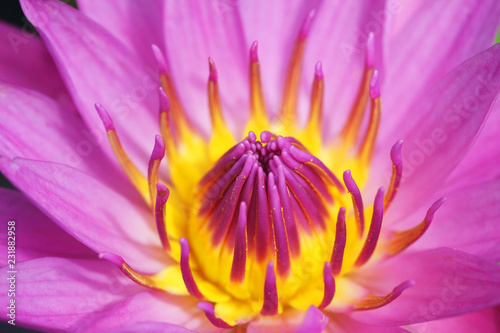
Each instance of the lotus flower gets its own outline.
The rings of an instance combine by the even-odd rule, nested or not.
[[[497,165],[500,155],[497,137],[500,111],[495,101],[500,85],[500,45],[491,46],[500,18],[499,1],[326,1],[79,1],[79,11],[56,0],[21,0],[23,10],[42,38],[2,24],[0,169],[21,192],[1,189],[1,220],[15,223],[15,296],[2,297],[3,310],[15,298],[14,318],[3,315],[2,320],[45,331],[240,332],[378,332],[497,331],[500,299],[500,179]],[[11,270],[2,254],[1,289],[4,296],[12,283],[4,278]],[[7,228],[2,227],[2,247],[8,253]]]

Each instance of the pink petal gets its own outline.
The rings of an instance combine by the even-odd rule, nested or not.
[[[422,238],[411,247],[412,250],[428,249],[445,246],[490,259],[495,262],[500,260],[500,217],[500,178],[493,181],[467,187],[445,193],[447,201],[439,210],[434,221]]]
[[[141,201],[134,203],[123,197],[120,193],[113,190],[86,174],[66,166],[48,162],[35,161],[18,158],[11,161],[5,158],[0,158],[0,169],[12,182],[15,186],[26,194],[35,205],[62,228],[77,239],[98,253],[107,252],[115,253],[123,257],[126,262],[139,271],[151,273],[164,268],[168,260],[157,235],[153,215]]]
[[[309,308],[307,312],[293,309],[287,309],[278,315],[276,316],[261,316],[249,322],[246,332],[249,333],[270,333],[279,331],[288,332],[296,332],[298,329],[301,333],[307,328],[312,329],[308,332],[320,332],[319,328],[325,329],[324,328],[328,322],[328,318],[323,313],[313,306],[314,309]]]
[[[397,327],[380,327],[362,323],[353,319],[348,315],[335,313],[330,316],[329,324],[324,332],[327,333],[350,333],[354,332],[359,333],[396,333],[409,332],[403,328]]]
[[[61,163],[76,168],[89,174],[118,189],[125,194],[130,195],[135,191],[124,176],[102,151],[100,147],[109,145],[105,134],[96,129],[88,130],[78,115],[70,112],[52,99],[37,92],[23,88],[5,85],[5,93],[0,95],[0,106],[2,110],[2,120],[0,124],[0,155],[11,158],[18,157]]]
[[[16,324],[46,331],[63,330],[73,331],[80,328],[82,321],[86,322],[98,318],[101,312],[115,305],[124,301],[131,295],[143,288],[127,278],[112,264],[105,261],[76,259],[51,258],[47,257],[23,262],[16,265],[16,273],[9,273],[8,266],[1,268],[0,272],[4,278],[0,279],[0,287],[5,291],[9,290],[10,281],[6,278],[15,275],[16,284],[15,297],[10,298],[2,297],[2,308],[6,308],[11,299],[15,299],[16,309]]]
[[[157,96],[158,80],[155,73],[149,73],[141,65],[141,61],[107,31],[79,11],[57,0],[38,1],[32,0],[22,0],[21,4],[27,17],[36,27],[49,49],[69,89],[73,99],[88,127],[97,131],[105,131],[93,104],[99,102],[106,107],[113,119],[123,144],[134,162],[138,165],[140,170],[147,170],[148,153],[151,140],[159,130],[157,123]],[[112,156],[110,145],[105,145],[103,149]]]
[[[415,281],[415,285],[407,290],[395,301],[381,308],[367,311],[360,311],[352,313],[353,318],[362,322],[377,325],[406,325],[459,315],[468,312],[475,311],[499,304],[500,300],[500,266],[487,260],[460,251],[447,248],[440,248],[426,251],[399,255],[391,260],[379,263],[356,273],[355,279],[374,293],[380,293],[390,289],[394,285],[402,281],[411,279]]]
[[[476,312],[466,314],[455,317],[449,318],[408,326],[408,329],[417,332],[443,332],[466,333],[474,332],[489,333],[495,333],[500,331],[500,324],[497,319],[500,318],[500,307],[491,308]]]
[[[154,57],[151,51],[151,45],[154,44],[163,47],[163,35],[162,31],[163,19],[163,2],[159,1],[149,1],[145,2],[135,1],[127,1],[111,0],[107,1],[91,0],[78,0],[78,6],[79,10],[102,26],[112,34],[122,43],[140,58],[145,66],[149,66],[150,70],[155,70],[156,64]]]
[[[33,30],[26,25],[21,29],[9,25],[0,21],[0,44],[4,46],[0,50],[0,80],[13,84],[22,86],[42,93],[51,97],[69,107],[74,108],[71,99],[50,55],[42,41],[35,35]]]
[[[206,132],[210,132],[207,124],[210,124],[208,108],[207,85],[209,73],[208,57],[212,58],[217,68],[219,86],[224,113],[232,128],[241,131],[244,125],[243,120],[249,107],[248,68],[248,52],[251,43],[245,41],[236,0],[216,1],[196,0],[198,1],[168,1],[165,7],[164,20],[164,31],[167,54],[171,67],[173,79],[181,100],[190,119]]]
[[[387,220],[397,220],[420,205],[425,200],[443,183],[465,154],[473,142],[482,126],[496,97],[500,84],[500,45],[497,44],[460,65],[428,93],[421,101],[413,107],[411,112],[412,116],[411,121],[407,120],[408,124],[401,127],[401,131],[392,138],[392,142],[402,138],[404,142],[402,151],[403,169],[403,176],[400,188],[392,204],[393,210],[388,210]],[[376,157],[373,165],[386,165],[388,152]],[[388,176],[384,180],[373,177],[374,183],[379,184],[388,183]]]
[[[134,295],[124,302],[107,311],[94,321],[82,328],[84,332],[110,331],[148,321],[153,321],[178,325],[197,332],[208,332],[223,331],[214,327],[210,323],[205,317],[202,311],[196,308],[196,304],[197,300],[191,297],[170,295],[164,292],[158,291],[145,291]]]
[[[142,322],[132,326],[120,328],[121,329],[114,330],[110,333],[134,333],[138,332],[145,333],[156,333],[160,332],[177,333],[188,333],[193,331],[187,329],[179,326],[165,323],[155,322]]]
[[[500,177],[500,170],[498,167],[498,162],[500,159],[500,146],[497,141],[500,121],[500,100],[497,99],[493,106],[486,122],[477,139],[467,153],[464,159],[452,173],[447,183],[448,190],[466,185],[478,184],[482,182]]]
[[[97,258],[96,254],[65,232],[29,202],[23,194],[14,190],[0,188],[0,220],[5,221],[5,228],[0,229],[0,248],[3,253],[7,253],[8,249],[8,241],[15,240],[16,253],[15,258],[17,262],[48,256],[78,257],[85,258]],[[12,238],[8,238],[7,221],[15,221]],[[1,257],[0,266],[7,265],[7,255]]]
[[[483,1],[467,0],[456,1],[451,4],[445,0],[427,0],[422,2],[420,10],[412,11],[413,15],[391,40],[391,44],[387,59],[387,78],[382,93],[384,103],[383,107],[391,113],[385,113],[380,132],[382,136],[391,130],[398,130],[397,123],[406,121],[409,114],[413,114],[408,108],[418,100],[428,87],[437,83],[452,69],[467,59],[491,46],[495,37],[500,19],[500,3],[495,0],[487,0]],[[407,11],[406,4],[400,8],[402,13]],[[395,21],[399,20],[396,14]]]
[[[295,331],[295,333],[300,333],[321,332],[324,330],[327,325],[329,321],[328,317],[323,314],[320,310],[313,305],[311,305],[308,310],[305,317],[304,321]]]

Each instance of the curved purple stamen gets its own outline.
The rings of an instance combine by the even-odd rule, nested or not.
[[[332,269],[332,274],[337,277],[341,272],[344,254],[346,243],[346,234],[345,217],[346,209],[343,207],[341,207],[338,214],[336,227],[336,231],[334,245],[332,253],[331,261],[330,261]]]
[[[364,233],[365,223],[364,211],[364,207],[362,198],[361,193],[356,183],[352,177],[350,170],[346,170],[343,175],[343,179],[347,189],[352,199],[355,216],[358,226],[359,236],[362,237]]]
[[[332,269],[330,264],[329,262],[325,262],[323,271],[324,287],[324,294],[323,299],[321,303],[318,307],[319,310],[323,309],[329,305],[333,299],[334,298],[335,290],[335,281],[332,273]]]
[[[197,305],[198,308],[204,311],[205,315],[210,322],[216,327],[226,329],[232,328],[235,326],[230,325],[221,319],[216,317],[214,311],[214,306],[212,303],[206,302],[199,302]]]
[[[155,209],[155,217],[157,229],[160,239],[164,249],[170,250],[170,246],[169,242],[166,228],[165,213],[165,207],[170,193],[167,187],[161,183],[156,184],[157,193]]]
[[[383,217],[383,207],[384,189],[380,188],[377,192],[374,202],[373,211],[370,228],[362,250],[355,263],[355,266],[360,266],[366,263],[370,258],[374,252],[380,234]]]
[[[395,143],[391,149],[390,155],[392,160],[393,168],[390,186],[389,185],[389,190],[385,198],[384,204],[384,208],[387,209],[394,198],[399,188],[402,176],[403,169],[401,152],[402,148],[403,140],[399,140],[399,141]]]
[[[181,255],[180,266],[183,279],[187,290],[188,290],[189,294],[200,299],[204,299],[203,295],[198,288],[193,276],[189,262],[190,251],[189,246],[189,242],[185,238],[181,238],[179,241],[181,249]]]

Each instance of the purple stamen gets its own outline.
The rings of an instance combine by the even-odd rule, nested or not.
[[[278,314],[278,295],[277,291],[276,278],[274,270],[274,265],[273,261],[270,261],[267,267],[264,288],[264,301],[263,306],[260,312],[262,316],[272,316]]]
[[[373,212],[370,228],[368,234],[361,252],[355,263],[355,266],[360,266],[366,263],[370,258],[374,252],[380,234],[383,216],[383,205],[384,189],[380,188],[377,193],[374,201]]]
[[[169,197],[169,191],[167,187],[161,183],[157,183],[156,186],[157,194],[156,198],[155,213],[155,217],[157,229],[160,239],[164,249],[168,251],[170,250],[170,246],[167,234],[165,216],[166,204]]]
[[[199,309],[203,310],[208,320],[216,327],[225,329],[229,329],[235,327],[230,325],[221,319],[216,317],[214,311],[214,306],[212,303],[206,302],[200,302],[196,305]]]
[[[358,226],[359,236],[362,237],[364,233],[365,223],[364,210],[364,206],[361,194],[359,189],[356,183],[352,177],[350,170],[346,170],[343,175],[344,182],[348,191],[351,196],[356,220]]]
[[[270,205],[271,214],[274,233],[274,239],[276,248],[277,270],[280,276],[287,276],[290,272],[291,267],[289,246],[287,239],[287,231],[283,219],[283,215],[280,198],[273,174],[269,172],[268,177],[268,198]]]
[[[250,61],[253,63],[255,63],[259,61],[258,56],[258,42],[256,41],[254,41],[251,46],[250,51]]]
[[[231,276],[231,280],[237,282],[243,282],[245,277],[245,273],[247,252],[247,236],[246,232],[247,222],[247,206],[245,202],[241,202],[239,210],[239,214],[238,225],[236,233],[234,253],[232,265]]]
[[[333,299],[335,292],[335,281],[332,272],[331,266],[329,262],[325,262],[323,271],[324,287],[324,294],[323,299],[321,303],[318,307],[319,310],[323,309],[329,305]]]
[[[278,176],[277,178],[278,182],[277,186],[280,197],[281,204],[282,210],[282,214],[285,224],[285,228],[287,235],[289,247],[292,255],[296,256],[300,255],[300,245],[298,232],[296,224],[294,218],[289,195],[286,184],[283,169],[283,165],[280,165],[277,167],[278,171]]]
[[[179,241],[181,249],[181,255],[180,266],[183,279],[187,290],[188,290],[189,294],[200,299],[204,299],[203,295],[198,288],[193,276],[189,262],[189,257],[190,253],[189,242],[185,238],[181,238]]]
[[[384,205],[384,209],[387,209],[394,198],[399,188],[402,176],[403,169],[401,152],[402,148],[403,140],[399,140],[399,141],[395,143],[391,149],[390,154],[393,166],[393,170],[389,190],[385,198]]]
[[[345,207],[341,207],[338,214],[336,228],[335,240],[333,249],[330,263],[332,268],[332,274],[337,277],[341,272],[344,254],[346,242],[346,236],[345,215],[346,211]]]
[[[101,119],[106,130],[107,131],[111,130],[115,130],[115,128],[112,120],[107,111],[100,103],[96,103],[95,105],[96,111],[97,109],[98,114]]]

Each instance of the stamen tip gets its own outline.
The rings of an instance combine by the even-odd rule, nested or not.
[[[315,76],[317,80],[323,80],[324,78],[322,67],[322,65],[321,61],[318,61],[315,66]]]
[[[160,135],[156,135],[155,138],[155,144],[152,153],[151,158],[155,160],[159,160],[163,158],[165,154],[165,145],[163,139]]]
[[[157,45],[153,44],[151,46],[153,54],[158,65],[160,74],[162,74],[166,75],[168,72],[168,67],[164,56],[163,53]]]
[[[393,163],[398,165],[402,162],[401,153],[402,148],[403,140],[400,140],[396,142],[391,149],[390,155],[393,162]]]
[[[300,31],[300,38],[302,39],[306,38],[310,30],[311,25],[316,13],[315,9],[312,9],[308,14],[306,18]]]
[[[256,41],[254,41],[251,46],[250,51],[250,61],[253,63],[255,63],[259,61],[258,56],[258,42]]]
[[[166,186],[163,183],[159,182],[157,183],[156,184],[156,191],[158,192],[158,196],[161,198],[165,198],[166,196],[168,199],[168,195],[170,194],[170,192]]]
[[[98,254],[98,258],[106,260],[114,264],[120,268],[122,267],[122,265],[124,262],[123,258],[115,254],[108,252],[103,252]]]
[[[374,70],[372,77],[370,81],[370,95],[371,99],[375,99],[380,97],[380,91],[379,78],[379,74],[378,70]]]
[[[168,96],[165,92],[161,86],[159,89],[159,90],[160,112],[168,112],[170,109],[170,102]]]
[[[100,103],[96,103],[95,106],[96,109],[101,120],[107,131],[116,129],[115,128],[111,118],[106,110]]]
[[[209,57],[208,59],[209,63],[209,72],[210,70],[209,79],[210,81],[217,82],[217,78],[218,78],[217,74],[217,70],[216,69],[215,64],[212,58]]]

